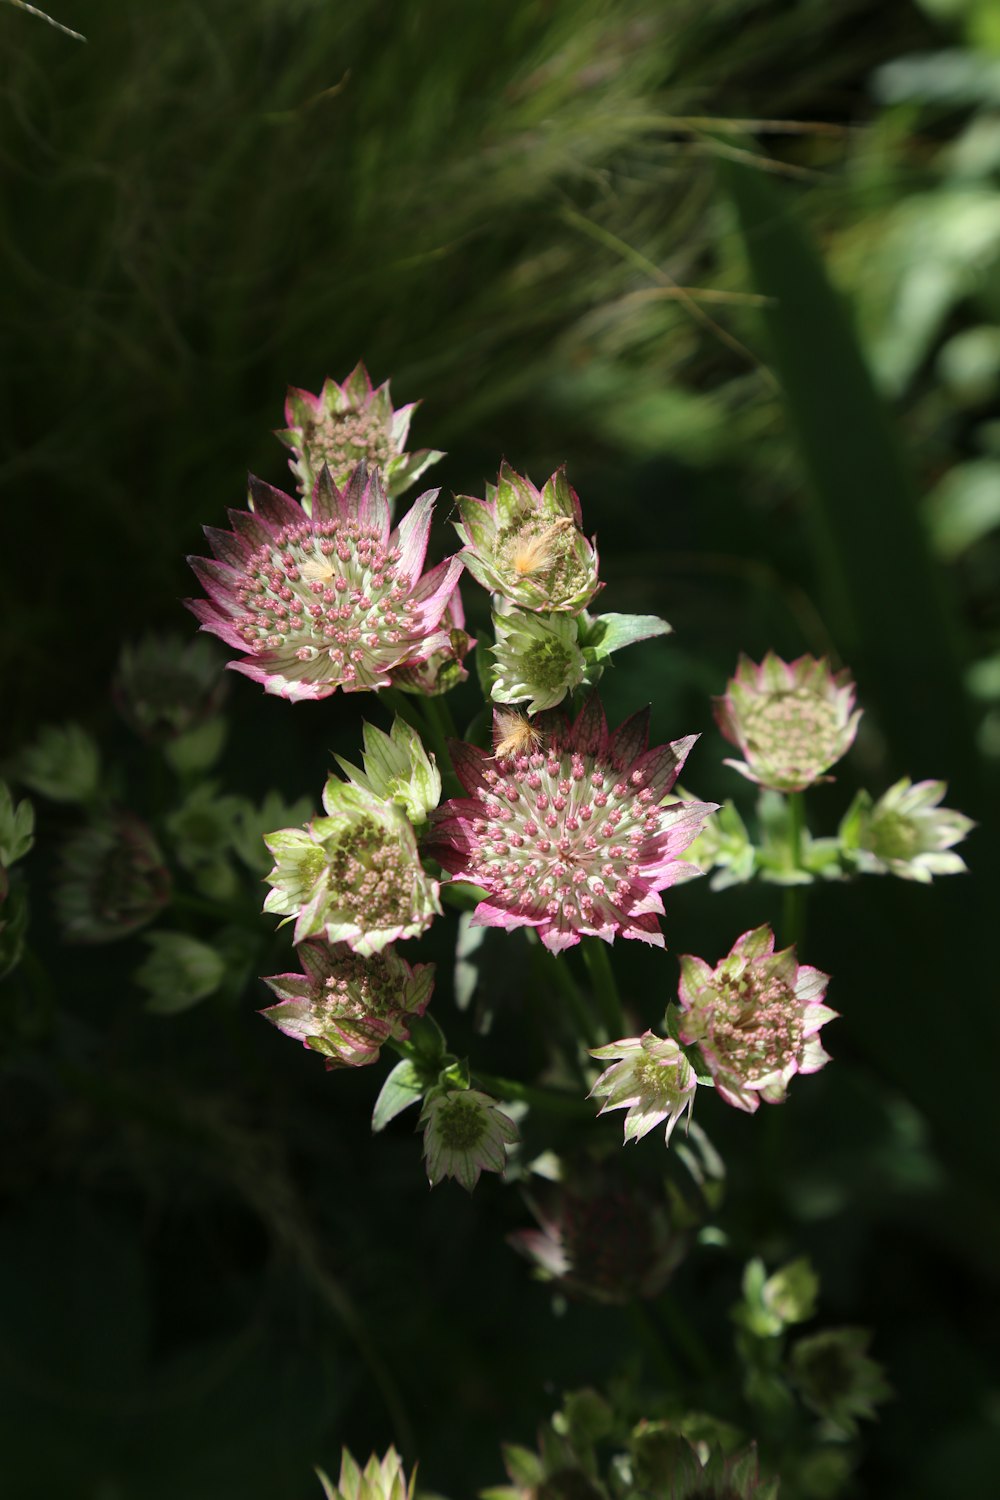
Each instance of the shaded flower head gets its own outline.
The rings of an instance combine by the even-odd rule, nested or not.
[[[468,678],[469,673],[463,662],[477,642],[466,630],[465,614],[459,587],[455,586],[440,621],[440,631],[447,633],[447,644],[432,652],[426,660],[392,670],[392,685],[404,691],[425,696],[438,696],[447,692]]]
[[[857,1430],[857,1419],[874,1419],[876,1405],[892,1395],[882,1366],[866,1354],[872,1337],[868,1330],[856,1326],[826,1331],[800,1340],[791,1349],[790,1374],[806,1405],[827,1420],[840,1436],[853,1437]]]
[[[228,687],[215,646],[203,638],[191,639],[171,634],[149,634],[122,647],[112,691],[115,703],[129,727],[142,738],[153,743],[171,740],[207,722],[219,711]]]
[[[390,530],[389,507],[379,475],[360,464],[342,493],[324,469],[315,483],[311,516],[299,502],[251,477],[248,511],[230,511],[233,532],[205,528],[215,559],[188,559],[209,598],[185,601],[203,627],[237,650],[251,653],[228,665],[263,685],[266,691],[294,700],[324,698],[336,690],[359,691],[389,686],[393,669],[422,662],[451,644],[441,621],[463,566],[456,556],[422,574],[436,491],[421,495],[397,528]]]
[[[664,910],[659,893],[688,871],[678,858],[695,837],[714,804],[665,801],[696,736],[648,750],[648,711],[639,712],[610,734],[599,699],[593,694],[572,724],[561,715],[544,715],[534,722],[537,733],[508,755],[490,755],[475,746],[457,743],[452,748],[456,772],[468,796],[445,802],[433,816],[427,850],[457,879],[471,881],[488,891],[473,917],[474,924],[509,928],[533,926],[546,946],[556,952],[591,934],[612,942],[616,934],[664,946],[657,915]]]
[[[624,1039],[590,1051],[591,1055],[602,1060],[615,1059],[592,1086],[589,1097],[604,1099],[599,1115],[621,1108],[626,1108],[624,1139],[637,1141],[666,1120],[665,1142],[669,1142],[674,1127],[685,1112],[690,1116],[697,1085],[696,1075],[677,1043],[671,1039],[658,1037],[648,1029],[641,1037]]]
[[[540,1278],[554,1282],[570,1295],[603,1304],[620,1305],[659,1294],[687,1252],[691,1236],[675,1226],[666,1196],[651,1193],[647,1185],[635,1186],[622,1180],[621,1174],[589,1162],[569,1168],[564,1182],[544,1183],[525,1196],[539,1228],[518,1230],[507,1237],[511,1246],[533,1263]]]
[[[539,490],[504,463],[496,487],[488,486],[485,502],[471,497],[456,497],[461,521],[454,524],[465,545],[462,555],[469,572],[487,589],[527,609],[580,613],[602,586],[599,577],[596,547],[583,535],[581,505],[562,468]]]
[[[567,615],[534,613],[514,606],[493,613],[496,642],[491,651],[496,660],[495,676],[490,694],[495,702],[510,704],[528,701],[528,712],[533,713],[554,707],[585,679],[587,666],[579,644],[576,618]]]
[[[322,1471],[317,1471],[327,1500],[412,1500],[415,1483],[415,1472],[407,1482],[401,1459],[393,1446],[380,1461],[373,1453],[362,1471],[346,1448],[342,1450],[341,1467],[336,1488]]]
[[[632,1436],[632,1455],[635,1481],[643,1494],[655,1494],[658,1500],[777,1500],[778,1486],[777,1481],[761,1479],[755,1444],[731,1455],[715,1444],[695,1443],[667,1423],[641,1423]]]
[[[378,468],[390,503],[416,480],[428,467],[444,456],[440,451],[425,450],[409,453],[404,451],[411,419],[418,402],[393,410],[388,380],[376,389],[361,362],[342,384],[327,378],[318,395],[291,386],[288,391],[285,408],[286,427],[275,434],[293,452],[289,462],[306,510],[310,507],[315,484],[325,463],[335,484],[343,488],[359,461]]]
[[[12,770],[16,778],[44,797],[59,802],[87,802],[95,797],[100,781],[100,753],[95,739],[77,723],[46,726],[40,729],[34,741],[20,750],[14,759]]]
[[[939,806],[948,788],[943,781],[925,781],[914,784],[905,776],[873,804],[870,794],[860,790],[840,826],[841,845],[849,860],[860,870],[869,873],[886,873],[928,884],[934,876],[962,872],[967,868],[962,858],[951,851],[952,846],[963,840],[975,825],[972,820],[955,810]]]
[[[483,1169],[499,1173],[505,1165],[505,1146],[518,1140],[517,1127],[493,1099],[477,1089],[434,1092],[426,1099],[419,1122],[424,1126],[424,1148],[427,1172],[431,1186],[435,1186],[446,1177],[454,1177],[471,1193]]]
[[[369,958],[361,958],[344,943],[332,944],[321,941],[304,943],[297,949],[303,972],[271,976],[264,979],[280,1001],[260,1012],[280,1030],[325,1056],[327,1068],[367,1065],[377,1060],[381,1046],[388,1040],[405,1040],[409,1037],[408,1018],[423,1015],[434,988],[434,965],[418,964],[411,967],[389,947]]]
[[[315,818],[303,828],[279,830],[264,839],[276,863],[266,878],[272,889],[264,902],[264,911],[295,919],[294,939],[297,944],[313,936],[347,944],[357,953],[367,957],[384,949],[388,943],[423,933],[440,910],[438,884],[425,874],[418,855],[413,827],[398,803],[382,801],[364,789],[330,777],[322,797],[327,816]]]
[[[139,818],[124,810],[107,815],[74,833],[63,846],[54,894],[55,913],[67,941],[90,944],[108,942],[127,936],[153,919],[170,900],[171,881],[164,857],[150,829]]]
[[[789,664],[770,651],[759,666],[741,655],[735,676],[728,682],[726,695],[714,701],[715,718],[724,737],[739,748],[745,759],[724,762],[758,785],[785,793],[799,791],[823,779],[826,770],[844,755],[853,742],[862,711],[854,710],[855,688],[848,671],[832,672],[826,660],[804,656]]]
[[[685,1044],[698,1044],[718,1092],[730,1105],[753,1113],[762,1099],[773,1104],[784,1100],[789,1079],[796,1073],[813,1073],[830,1060],[817,1035],[821,1027],[838,1014],[823,1004],[829,976],[812,967],[798,963],[794,947],[775,953],[773,931],[766,925],[741,935],[728,955],[713,969],[700,957],[681,957],[679,1034]]]

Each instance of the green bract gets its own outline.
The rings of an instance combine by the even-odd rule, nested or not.
[[[438,883],[426,875],[419,860],[413,827],[399,804],[382,801],[364,788],[330,777],[322,797],[327,816],[314,819],[303,828],[279,830],[264,839],[276,862],[267,879],[272,888],[263,909],[295,920],[294,939],[297,944],[311,937],[325,937],[330,943],[345,942],[363,957],[379,952],[390,942],[419,935],[441,911]]]
[[[96,742],[80,725],[71,723],[43,728],[35,741],[20,753],[16,761],[16,777],[41,795],[58,802],[88,803],[97,793],[100,768],[99,754]]]
[[[396,716],[389,734],[366,722],[363,726],[363,771],[339,756],[334,757],[351,783],[378,798],[401,805],[414,825],[424,823],[440,800],[442,785],[435,759],[427,753],[416,731],[405,720]]]
[[[34,842],[34,810],[31,802],[25,799],[15,804],[11,791],[5,782],[0,781],[0,869],[7,869],[30,851]]]
[[[491,592],[529,610],[578,614],[601,588],[596,548],[581,532],[582,515],[578,498],[561,469],[538,491],[530,481],[503,464],[496,487],[488,486],[485,502],[471,497],[456,497],[461,520],[454,525],[465,545],[462,558],[470,574]]]
[[[145,940],[151,951],[134,975],[136,982],[147,991],[146,1009],[161,1014],[171,1014],[188,1009],[218,989],[225,976],[225,960],[219,952],[189,935],[177,932],[157,931],[146,936]]]
[[[843,854],[860,872],[886,873],[928,884],[934,876],[962,872],[967,868],[962,858],[950,850],[976,825],[960,812],[939,805],[948,789],[943,781],[925,781],[914,784],[906,776],[892,786],[875,804],[866,790],[858,792],[839,829]]]
[[[328,1500],[411,1500],[416,1476],[407,1481],[400,1457],[394,1448],[390,1447],[383,1459],[379,1460],[373,1453],[362,1471],[346,1448],[342,1450],[341,1467],[336,1487],[320,1469],[316,1471]]]

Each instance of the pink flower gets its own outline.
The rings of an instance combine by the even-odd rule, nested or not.
[[[293,451],[288,464],[296,477],[305,508],[308,512],[314,487],[324,464],[329,468],[335,484],[344,486],[358,462],[363,460],[379,469],[390,503],[444,454],[426,449],[411,453],[404,451],[410,423],[418,402],[393,410],[388,380],[375,389],[363,363],[359,363],[342,384],[328,378],[318,395],[290,386],[285,407],[286,428],[275,435]]]
[[[453,556],[421,576],[436,490],[421,495],[396,529],[390,531],[389,509],[379,474],[359,463],[343,493],[336,488],[325,468],[316,483],[310,516],[299,502],[251,476],[248,511],[230,511],[233,532],[205,528],[215,559],[189,559],[209,598],[185,601],[203,627],[239,651],[251,653],[228,665],[263,685],[266,691],[294,700],[326,698],[336,690],[359,691],[389,686],[394,669],[418,664],[450,646],[450,634],[442,622],[463,564]]]
[[[697,735],[650,750],[648,746],[648,710],[637,713],[610,735],[601,703],[594,693],[572,724],[554,711],[531,721],[535,733],[509,755],[490,755],[475,746],[456,742],[452,747],[455,769],[469,796],[446,802],[433,816],[427,851],[457,879],[473,882],[488,892],[475,911],[474,924],[508,928],[535,927],[547,948],[557,952],[592,934],[612,943],[616,934],[664,946],[657,916],[664,910],[658,893],[690,872],[677,858],[693,840],[715,804],[665,800]]]
[[[326,1068],[367,1065],[377,1060],[381,1046],[388,1040],[407,1040],[409,1017],[423,1015],[434,988],[434,965],[418,964],[411,967],[389,947],[374,956],[362,959],[345,943],[330,944],[321,941],[303,943],[297,950],[304,972],[272,976],[264,980],[280,1000],[260,1013],[285,1033],[327,1057]]]
[[[774,953],[774,932],[766,925],[741,935],[726,958],[713,969],[702,959],[688,955],[681,958],[679,1037],[684,1043],[698,1045],[718,1091],[729,1104],[753,1114],[761,1101],[782,1103],[791,1076],[816,1072],[830,1060],[817,1035],[823,1025],[838,1014],[823,1004],[829,976],[812,967],[798,963],[794,947]]]
[[[789,664],[770,651],[759,666],[743,654],[725,695],[715,700],[715,718],[724,737],[739,748],[745,759],[724,762],[758,785],[784,793],[798,792],[826,778],[823,773],[847,752],[854,740],[862,711],[854,710],[855,686],[847,670],[833,672],[825,660],[804,656]]]
[[[468,670],[464,665],[464,659],[477,643],[467,632],[465,614],[459,587],[456,585],[441,619],[441,629],[447,633],[448,645],[432,654],[426,661],[396,669],[392,673],[392,685],[405,691],[426,696],[437,696],[447,692],[469,677]]]

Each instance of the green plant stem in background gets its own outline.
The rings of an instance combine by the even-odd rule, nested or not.
[[[582,941],[582,951],[591,981],[607,1040],[617,1040],[627,1035],[627,1025],[607,946],[602,939],[595,937],[584,937]]]
[[[599,1045],[601,1039],[591,1011],[566,960],[551,953],[535,938],[532,947],[532,964],[542,984],[550,986],[560,994],[569,1013],[574,1033],[588,1048]]]
[[[568,1116],[593,1118],[595,1112],[594,1107],[584,1098],[568,1092],[525,1083],[483,1072],[477,1068],[473,1070],[475,1081],[487,1092],[501,1100],[522,1102],[539,1111]]]
[[[673,1295],[668,1290],[658,1298],[655,1306],[659,1317],[665,1325],[671,1342],[680,1350],[693,1370],[703,1377],[711,1376],[713,1369],[713,1363],[707,1347],[701,1336]]]

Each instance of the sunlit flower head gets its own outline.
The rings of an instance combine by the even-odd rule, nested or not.
[[[418,964],[411,967],[390,947],[369,958],[360,957],[346,945],[315,941],[302,944],[297,951],[304,972],[270,976],[265,981],[280,1001],[260,1012],[277,1027],[327,1058],[327,1068],[364,1066],[375,1061],[384,1042],[409,1038],[408,1019],[423,1014],[434,988],[434,965]]]
[[[785,1099],[788,1082],[794,1074],[816,1072],[830,1059],[817,1036],[822,1026],[838,1014],[822,1003],[830,977],[813,967],[798,964],[794,947],[775,953],[773,931],[766,925],[741,935],[726,958],[714,968],[698,957],[681,957],[679,1032],[683,1043],[698,1045],[718,1092],[729,1103],[752,1114],[763,1100],[775,1104]]]
[[[465,545],[462,556],[469,572],[487,589],[527,609],[580,613],[602,586],[599,577],[596,547],[583,535],[580,502],[561,468],[540,490],[504,463],[496,487],[488,486],[485,502],[472,497],[456,497],[461,520],[454,525]]]
[[[286,427],[275,434],[293,452],[289,462],[306,510],[311,508],[314,486],[325,463],[335,484],[343,488],[359,461],[378,468],[390,504],[444,454],[434,450],[404,451],[411,419],[418,402],[393,410],[388,381],[374,388],[365,366],[361,362],[342,384],[328,378],[318,395],[293,387],[288,390],[285,408]]]
[[[593,1085],[589,1096],[604,1100],[599,1113],[626,1108],[624,1139],[637,1141],[657,1126],[666,1122],[665,1140],[668,1144],[674,1127],[686,1111],[690,1117],[697,1085],[696,1075],[677,1043],[669,1038],[660,1038],[647,1030],[641,1037],[623,1039],[591,1051],[591,1055],[602,1060],[613,1060]]]
[[[518,1132],[513,1122],[488,1095],[474,1089],[434,1092],[427,1100],[421,1113],[427,1174],[432,1187],[447,1177],[455,1177],[468,1192],[474,1188],[483,1170],[502,1172],[506,1159],[505,1146],[518,1140]]]
[[[678,858],[696,836],[714,804],[668,801],[668,795],[696,736],[648,750],[648,710],[634,715],[612,734],[595,693],[572,723],[556,712],[533,721],[531,739],[520,736],[510,754],[492,754],[469,744],[452,745],[455,769],[468,796],[444,803],[433,816],[427,849],[455,878],[479,885],[489,893],[476,909],[473,923],[507,928],[534,927],[547,948],[557,952],[593,934],[611,943],[617,934],[664,946],[658,918],[664,909],[659,894],[689,871]]]
[[[963,859],[951,849],[975,827],[973,821],[956,810],[940,806],[948,787],[942,781],[925,781],[914,784],[905,776],[874,803],[867,792],[859,791],[840,828],[841,843],[848,860],[865,873],[886,873],[928,884],[934,876],[964,872],[967,867]]]
[[[854,710],[855,688],[848,671],[833,672],[825,660],[804,656],[789,664],[770,651],[759,666],[741,655],[735,676],[728,682],[726,695],[715,700],[715,718],[724,737],[738,747],[745,759],[724,762],[758,785],[785,793],[800,791],[824,778],[825,771],[845,754],[854,739],[862,711]]]
[[[172,880],[163,855],[149,827],[131,812],[119,811],[105,814],[72,834],[63,846],[54,889],[56,917],[67,941],[88,944],[108,942],[127,936],[152,920],[170,900]]]
[[[421,934],[441,910],[438,884],[423,872],[412,826],[400,804],[383,801],[365,790],[331,776],[322,796],[327,816],[315,818],[303,828],[278,830],[264,839],[276,863],[266,879],[272,887],[262,909],[295,920],[294,939],[297,944],[315,936],[348,944],[358,955],[371,956],[392,942]]]
[[[397,528],[390,530],[389,508],[378,472],[359,465],[342,493],[323,470],[314,489],[311,517],[299,502],[255,479],[250,479],[249,511],[230,511],[233,532],[205,528],[215,559],[188,559],[209,598],[185,601],[203,627],[245,655],[229,666],[262,684],[267,692],[295,700],[324,698],[337,690],[362,691],[391,685],[393,670],[423,662],[451,644],[442,620],[463,565],[455,556],[422,574],[436,491],[420,495]]]

